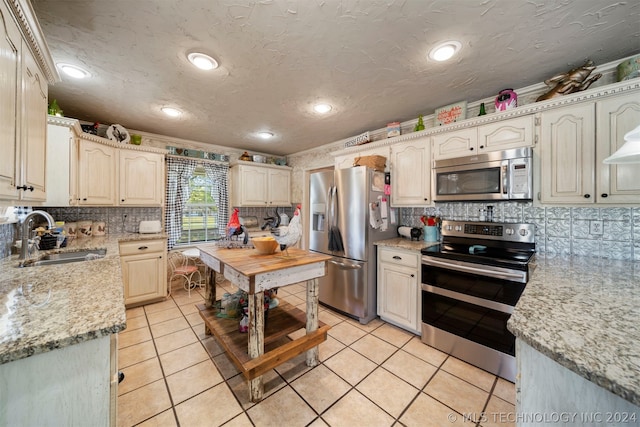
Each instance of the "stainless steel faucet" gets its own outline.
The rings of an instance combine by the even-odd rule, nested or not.
[[[49,228],[54,230],[55,226],[55,222],[52,216],[48,212],[39,210],[36,210],[29,213],[24,219],[22,226],[22,242],[21,249],[20,260],[24,260],[27,258],[28,250],[28,243],[30,231],[30,225],[33,217],[39,215],[43,217],[47,220]]]

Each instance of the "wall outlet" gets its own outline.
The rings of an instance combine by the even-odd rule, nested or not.
[[[602,235],[603,233],[603,221],[601,220],[592,220],[589,222],[590,230],[590,234],[593,235]]]

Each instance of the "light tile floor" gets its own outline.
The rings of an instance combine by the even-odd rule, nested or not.
[[[320,306],[319,318],[332,326],[327,341],[320,345],[320,364],[311,370],[305,364],[304,353],[265,374],[265,398],[259,403],[249,403],[247,384],[212,336],[204,335],[204,325],[194,304],[203,302],[203,290],[192,291],[190,298],[184,290],[177,290],[164,302],[127,310],[127,329],[119,335],[118,367],[126,375],[118,390],[118,425],[122,427],[135,425],[148,426],[315,426],[479,426],[514,425],[515,385],[511,383],[423,344],[417,336],[377,319],[365,325]],[[304,310],[305,285],[298,284],[279,289],[277,296]],[[223,282],[221,292],[234,290],[228,282]]]

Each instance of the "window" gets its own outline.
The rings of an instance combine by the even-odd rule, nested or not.
[[[213,185],[212,180],[208,178],[203,167],[198,165],[189,179],[189,198],[187,201],[182,214],[182,231],[177,244],[187,244],[195,242],[205,242],[220,239],[220,234],[218,220],[218,206],[212,195],[213,193]],[[226,226],[223,224],[222,229]]]
[[[169,250],[178,244],[182,245],[198,242],[205,242],[218,239],[228,220],[228,181],[229,169],[228,164],[221,162],[167,156],[167,177],[165,219],[165,225],[169,237],[168,242]]]

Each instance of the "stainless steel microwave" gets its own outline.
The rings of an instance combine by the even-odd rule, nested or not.
[[[432,192],[434,201],[455,201],[532,200],[533,189],[532,168],[532,148],[522,148],[492,152],[456,158],[439,160],[434,162],[432,185]]]

